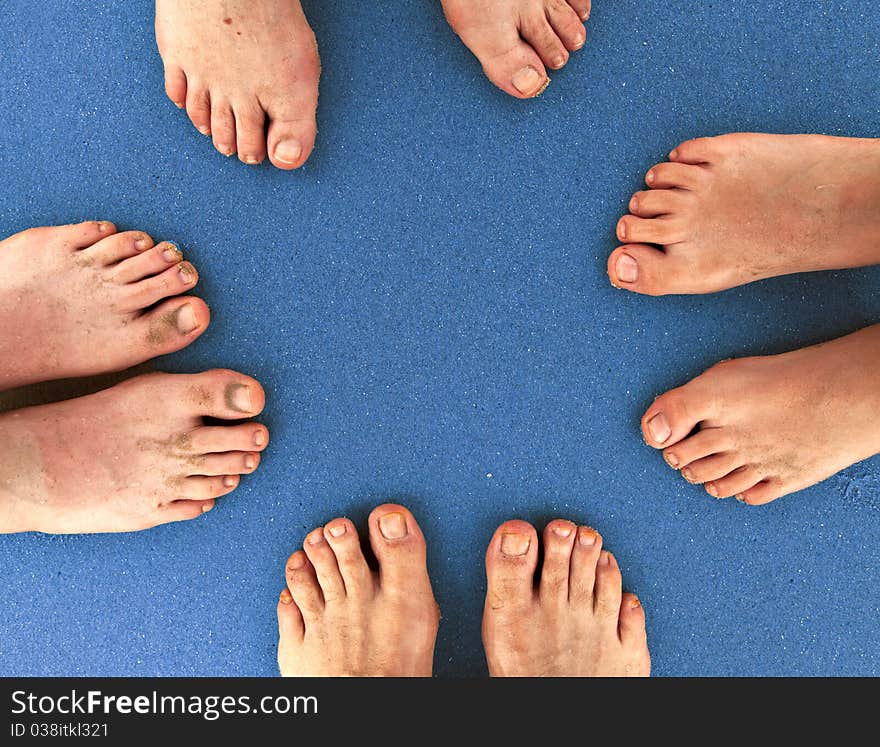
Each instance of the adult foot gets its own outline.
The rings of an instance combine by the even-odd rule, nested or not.
[[[801,272],[856,267],[880,263],[880,140],[856,139],[808,135],[733,134],[684,142],[670,154],[670,161],[653,167],[645,176],[649,189],[635,194],[617,228],[618,239],[627,243],[614,251],[608,261],[609,276],[614,286],[649,295],[708,293],[775,276]]]
[[[210,314],[206,305],[201,299],[181,295],[194,287],[199,276],[174,245],[164,241],[156,246],[146,233],[134,231],[120,233],[108,222],[88,222],[75,225],[30,229],[0,242],[0,381],[0,390],[31,383],[121,370],[187,346],[207,328]]]
[[[279,169],[294,169],[304,164],[313,149],[316,133],[316,114],[320,65],[316,42],[298,0],[156,0],[156,38],[165,69],[166,94],[179,108],[185,108],[193,124],[203,135],[212,135],[215,148],[228,157],[237,151],[240,160],[250,165],[262,162],[266,156]]]
[[[486,554],[488,585],[483,622],[483,638],[490,674],[494,676],[649,676],[650,660],[646,636],[644,611],[635,595],[623,593],[620,570],[612,554],[602,550],[602,538],[594,529],[555,519],[545,528],[543,541],[544,557],[537,587],[534,580],[538,559],[538,537],[534,527],[523,521],[508,521],[496,530]]]
[[[586,36],[583,24],[589,17],[592,0],[441,0],[448,23],[480,62],[488,78],[503,91],[515,97],[523,99],[535,97],[544,91],[550,82],[545,68],[560,69],[567,63],[570,53],[578,50],[585,44]]]
[[[440,615],[427,573],[425,540],[412,514],[402,506],[389,504],[376,508],[369,517],[370,544],[380,567],[378,573],[371,571],[364,558],[356,528],[349,519],[339,518],[309,533],[303,547],[288,558],[286,570],[287,587],[281,592],[278,608],[279,635],[278,662],[282,676],[430,676]]]
[[[254,472],[269,438],[265,427],[254,423],[222,425],[206,424],[205,418],[239,420],[257,415],[264,406],[264,391],[254,379],[230,371],[216,370],[196,375],[149,374],[129,380],[97,394],[50,405],[28,408],[0,415],[0,532],[88,533],[134,531],[169,522],[192,519],[213,508],[214,500],[235,490],[242,474]]]
[[[834,341],[775,356],[748,358],[722,362],[682,387],[663,394],[650,406],[641,423],[647,444],[662,450],[665,460],[691,483],[702,483],[709,494],[717,498],[737,497],[749,504],[763,504],[816,483],[853,464],[880,452],[880,426],[875,415],[880,409],[880,385],[876,379],[880,361],[880,324]]]

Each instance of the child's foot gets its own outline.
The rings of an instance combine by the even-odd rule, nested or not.
[[[142,232],[117,233],[112,223],[88,222],[76,225],[30,229],[0,242],[0,383],[1,390],[36,382],[121,370],[187,346],[203,332],[209,323],[209,310],[202,300],[181,294],[193,289],[199,276],[174,245],[164,242],[154,246],[152,239]]]
[[[545,67],[560,69],[567,63],[570,53],[578,50],[585,44],[586,36],[583,24],[589,17],[592,0],[488,0],[442,0],[445,15],[452,28],[482,64],[485,74],[499,88],[517,98],[532,98],[543,92],[550,83]]]
[[[0,532],[86,533],[135,531],[174,521],[193,519],[214,506],[214,499],[233,491],[239,483],[239,475],[255,471],[268,439],[266,427],[256,424],[206,425],[204,418],[239,420],[257,415],[264,406],[264,391],[254,379],[229,371],[217,370],[195,375],[147,374],[96,394],[64,402],[0,414]]]
[[[427,573],[425,540],[413,516],[403,506],[387,504],[374,509],[369,518],[370,545],[379,564],[379,573],[371,571],[364,558],[356,528],[349,519],[339,518],[309,533],[303,547],[288,559],[286,571],[287,587],[281,593],[278,608],[279,632],[278,661],[282,676],[430,676],[440,615]]]
[[[880,452],[880,385],[876,376],[880,366],[880,324],[834,341],[780,355],[733,360],[720,363],[686,385],[661,395],[643,416],[642,429],[648,444],[663,451],[665,460],[691,483],[703,483],[707,492],[715,498],[737,497],[748,504],[763,504],[816,483],[853,464]]]
[[[630,204],[631,214],[621,218],[616,232],[624,245],[612,254],[607,265],[611,283],[621,288],[650,295],[708,293],[775,276],[810,271],[858,267],[880,262],[880,140],[854,139],[807,135],[787,136],[757,134],[734,134],[685,142],[670,154],[670,161],[649,169],[646,180],[650,189],[634,194]]]
[[[622,593],[622,578],[615,559],[609,552],[601,550],[603,540],[595,530],[557,519],[545,528],[543,543],[544,557],[538,584],[534,579],[538,558],[538,538],[534,527],[523,521],[508,521],[496,530],[486,554],[488,585],[483,622],[483,638],[490,674],[494,676],[649,676],[650,658],[647,646],[644,611],[635,595]]]
[[[240,160],[248,164],[259,164],[266,156],[279,169],[294,169],[304,164],[314,147],[320,65],[316,42],[298,0],[156,0],[156,37],[164,64],[167,96],[179,107],[185,107],[193,124],[203,134],[212,135],[215,148],[227,157],[237,152]]]

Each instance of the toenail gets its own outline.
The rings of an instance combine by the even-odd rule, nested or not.
[[[512,85],[523,95],[537,94],[541,92],[540,88],[543,77],[534,67],[528,66],[518,71],[512,78]]]
[[[259,163],[258,159],[254,156],[244,156],[242,160],[247,164],[250,165],[255,165]]]
[[[402,514],[396,512],[385,514],[378,519],[378,525],[381,533],[387,539],[399,539],[407,536],[407,529],[406,522]]]
[[[659,444],[665,443],[671,437],[671,428],[668,421],[663,413],[659,413],[652,418],[648,423],[648,429],[652,438]]]
[[[618,225],[618,235],[621,240],[625,240],[627,235],[626,221],[621,220]]]
[[[578,49],[582,48],[585,43],[586,39],[585,35],[578,37],[574,44],[575,50],[580,50]]]
[[[646,180],[649,184],[653,184],[656,178],[655,173],[651,170],[647,172],[646,176]]]
[[[602,551],[600,555],[599,564],[609,566],[612,564],[612,556],[610,552],[606,551]]]
[[[305,557],[300,553],[295,553],[291,558],[288,566],[290,570],[298,570],[302,568],[305,564]]]
[[[297,139],[289,139],[281,142],[275,147],[275,158],[280,162],[291,165],[297,163],[302,153],[302,145]]]
[[[202,505],[202,512],[205,513],[209,512],[214,507],[214,503],[206,503]]]
[[[265,433],[261,430],[257,430],[254,434],[254,441],[257,446],[263,446],[265,443]]]
[[[216,144],[215,147],[221,154],[227,157],[231,156],[234,151],[230,146],[223,144]]]
[[[565,523],[560,523],[554,525],[552,529],[553,533],[560,537],[566,538],[571,534],[573,527],[571,524]]]
[[[137,251],[143,251],[150,248],[151,244],[150,240],[146,236],[142,235],[134,241],[134,246]]]
[[[746,501],[745,497],[741,494],[735,496],[736,500],[741,503],[746,503]]]
[[[692,472],[689,468],[685,468],[681,470],[682,477],[687,481],[693,483],[695,482],[693,476]]]
[[[255,469],[256,465],[256,458],[252,455],[247,455],[244,460],[245,468],[249,470]]]
[[[316,529],[308,535],[307,541],[311,545],[317,545],[321,544],[324,540],[323,533],[321,529]]]
[[[195,313],[191,304],[186,304],[178,309],[176,316],[176,327],[179,332],[184,335],[189,334],[197,329],[199,325]]]
[[[631,609],[637,609],[642,606],[641,605],[639,599],[636,597],[632,597],[629,605]]]
[[[165,261],[170,263],[174,262],[178,262],[183,259],[183,255],[179,248],[172,244],[169,244],[166,249],[162,252],[162,256]]]
[[[528,535],[519,533],[505,533],[502,535],[500,549],[502,554],[511,557],[516,557],[525,555],[529,551],[531,539]]]
[[[718,499],[718,490],[716,486],[712,483],[708,483],[704,486],[708,494]]]
[[[285,589],[281,592],[279,600],[281,604],[288,605],[292,603],[293,599],[288,589]]]
[[[670,467],[677,469],[680,463],[680,461],[676,455],[671,453],[663,454],[665,460]]]
[[[237,479],[233,476],[230,475],[223,478],[223,485],[228,488],[234,487],[237,483]]]
[[[630,255],[622,254],[618,258],[615,264],[615,270],[617,277],[621,282],[628,283],[635,283],[638,279],[638,264]]]
[[[181,280],[184,284],[192,284],[195,280],[195,272],[193,267],[188,263],[184,262],[179,265],[179,273]]]
[[[328,527],[327,529],[329,533],[332,537],[336,538],[340,537],[345,534],[346,530],[346,525],[343,523],[339,523]]]
[[[670,152],[669,157],[672,160],[674,160],[678,157],[678,153],[677,149],[674,149]]]
[[[250,389],[247,385],[235,383],[227,386],[226,393],[226,404],[232,409],[241,412],[247,413],[252,411],[252,403]]]
[[[174,101],[173,103],[177,108],[182,109],[185,107],[185,103],[183,102]]]
[[[98,229],[100,233],[109,233],[112,229],[112,225],[108,222],[104,221],[100,221],[98,224]]]
[[[558,69],[564,66],[566,62],[565,56],[559,55],[553,59],[552,64],[553,67]]]
[[[581,19],[584,21],[588,20],[590,15],[590,11],[588,10],[584,10],[581,15]]]
[[[199,132],[206,136],[211,134],[211,131],[209,127],[203,126],[201,126],[197,128]]]
[[[580,545],[586,547],[591,547],[595,545],[599,536],[592,528],[584,527],[579,530],[578,539]]]

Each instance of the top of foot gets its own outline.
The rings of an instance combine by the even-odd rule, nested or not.
[[[514,97],[526,99],[540,95],[550,83],[546,69],[558,70],[565,66],[571,53],[583,47],[586,37],[583,23],[589,18],[591,0],[441,0],[449,24],[480,62],[487,77],[499,88]]]
[[[790,136],[741,133],[688,141],[671,152],[669,161],[652,167],[645,178],[649,189],[633,195],[629,213],[617,225],[618,238],[626,244],[612,254],[607,265],[611,282],[620,288],[651,295],[708,293],[771,277],[800,272],[857,267],[880,262],[880,141],[806,135]]]
[[[488,585],[483,622],[483,636],[490,674],[494,676],[647,676],[650,672],[650,658],[647,646],[644,611],[635,595],[622,592],[621,574],[613,554],[602,550],[602,537],[590,527],[579,527],[569,521],[555,520],[546,527],[543,537],[544,557],[537,586],[534,580],[539,551],[537,531],[525,521],[508,521],[496,530],[486,554]]]
[[[29,229],[0,242],[0,380],[0,390],[37,382],[122,370],[189,345],[207,328],[210,314],[205,303],[196,297],[180,295],[194,288],[199,275],[171,242],[154,243],[151,237],[140,231],[117,232],[112,223],[92,221],[76,225]]]
[[[278,603],[279,636],[278,661],[282,676],[430,676],[439,616],[427,572],[425,540],[412,514],[402,506],[389,504],[376,508],[369,517],[369,541],[380,568],[374,573],[366,563],[356,528],[349,519],[338,518],[312,531],[306,538],[302,548],[289,557],[286,569],[287,584]]]
[[[193,124],[203,134],[212,136],[215,148],[227,157],[237,152],[241,162],[254,165],[267,158],[279,169],[295,169],[305,163],[314,147],[320,64],[315,39],[298,0],[156,0],[156,38],[164,65],[167,96],[180,108],[185,108]]]

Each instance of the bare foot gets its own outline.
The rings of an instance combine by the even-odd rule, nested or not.
[[[370,544],[379,564],[378,574],[370,570],[363,556],[356,528],[348,519],[338,518],[308,534],[303,549],[290,556],[286,567],[287,587],[282,591],[278,607],[279,634],[278,661],[282,676],[431,676],[434,646],[439,622],[439,610],[434,599],[426,567],[425,539],[410,512],[400,505],[387,504],[374,509],[369,518]]]
[[[483,620],[483,638],[490,674],[503,677],[649,676],[650,660],[646,636],[644,611],[635,595],[622,593],[622,578],[612,553],[602,550],[602,538],[594,529],[555,519],[545,528],[543,541],[544,557],[537,589],[534,579],[538,558],[538,537],[534,527],[523,521],[508,521],[500,526],[491,540],[486,556],[488,587]]]
[[[207,328],[210,313],[201,299],[178,295],[194,288],[198,277],[195,269],[172,243],[164,242],[155,246],[147,234],[134,231],[118,233],[113,225],[106,222],[88,222],[76,225],[30,229],[0,242],[0,381],[0,391],[31,383],[121,370],[187,346]]]
[[[264,391],[254,379],[229,371],[217,370],[195,375],[151,374],[131,379],[103,392],[69,401],[10,412],[0,416],[0,532],[89,533],[135,531],[174,521],[193,519],[214,506],[214,499],[232,492],[239,483],[239,475],[255,471],[269,437],[265,427],[257,424],[206,425],[204,417],[237,420],[257,415],[264,406]]]
[[[550,82],[545,67],[560,69],[567,63],[570,53],[582,48],[587,37],[583,26],[590,14],[591,0],[486,0],[441,0],[448,23],[482,64],[485,74],[499,88],[512,96],[523,99],[535,97],[544,91]]]
[[[648,445],[662,449],[665,460],[691,483],[702,483],[709,494],[717,498],[737,497],[748,504],[763,504],[812,485],[861,460],[880,452],[880,427],[876,416],[880,408],[880,386],[876,377],[880,366],[880,324],[834,341],[775,356],[748,358],[722,362],[682,387],[661,395],[647,411],[641,424]]]
[[[684,142],[670,154],[670,162],[654,166],[645,177],[650,190],[635,193],[630,204],[631,213],[619,221],[617,235],[624,244],[609,257],[608,270],[612,285],[648,295],[708,293],[779,275],[811,271],[857,267],[880,263],[880,141],[808,135],[733,134]]]
[[[237,151],[240,160],[248,164],[259,164],[266,156],[279,169],[294,169],[306,162],[314,146],[320,65],[316,42],[298,0],[156,0],[156,38],[165,67],[166,94],[179,107],[185,107],[193,124],[204,135],[212,135],[215,148],[228,157]]]

